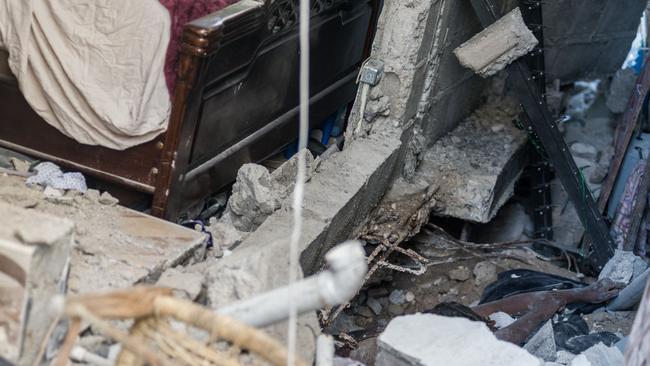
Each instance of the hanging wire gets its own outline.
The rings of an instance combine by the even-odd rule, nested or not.
[[[289,289],[288,352],[287,366],[295,365],[297,330],[297,301],[295,301],[295,285],[298,275],[299,255],[298,250],[302,228],[302,209],[306,171],[305,158],[302,152],[307,146],[309,119],[309,69],[310,57],[309,40],[310,18],[310,0],[300,0],[300,16],[299,21],[300,41],[300,126],[298,148],[298,155],[296,183],[294,188],[292,210],[293,208],[293,226],[290,240]]]

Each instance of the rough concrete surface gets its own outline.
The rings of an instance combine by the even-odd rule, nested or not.
[[[454,217],[469,221],[485,223],[493,219],[498,210],[513,194],[514,183],[521,173],[527,161],[527,136],[511,124],[518,112],[513,101],[505,99],[499,103],[487,104],[478,109],[454,130],[440,140],[424,153],[420,174],[426,175],[431,184],[439,187],[435,195],[436,203],[434,211],[436,215]]]
[[[156,283],[156,287],[164,287],[172,289],[177,294],[192,301],[196,300],[202,292],[204,286],[205,278],[200,272],[183,272],[180,270],[175,268],[171,268],[164,271]]]
[[[451,51],[480,31],[480,27],[469,2],[443,0],[403,1],[385,0],[372,50],[372,57],[385,62],[385,75],[377,86],[371,89],[364,120],[374,125],[381,121],[405,128],[415,126],[415,136],[423,136],[425,145],[429,145],[454,127],[478,105],[485,83],[471,71],[461,66]],[[359,121],[360,91],[350,116],[350,121]],[[514,7],[511,0],[497,1],[499,11],[506,12]],[[350,124],[352,130],[357,124]],[[350,129],[346,135],[351,135]],[[367,124],[366,129],[372,128]]]
[[[608,278],[616,282],[622,283],[626,285],[630,283],[635,278],[643,273],[647,269],[647,264],[644,259],[635,255],[632,252],[620,250],[616,250],[614,256],[608,261],[599,274],[599,279]]]
[[[9,205],[0,202],[0,216],[2,220],[0,227],[0,262],[4,264],[3,270],[11,270],[13,266],[8,263],[7,258],[22,269],[16,273],[24,283],[18,283],[0,272],[0,299],[8,300],[6,294],[15,294],[13,308],[5,309],[6,301],[0,301],[0,332],[7,343],[0,345],[0,356],[7,358],[21,365],[30,365],[34,363],[36,352],[46,339],[48,329],[57,316],[51,309],[50,299],[65,292],[67,271],[69,270],[70,254],[73,238],[73,223],[67,220]]]
[[[529,353],[513,344],[497,340],[485,323],[473,322],[468,319],[445,317],[429,314],[415,314],[396,318],[391,321],[378,340],[379,350],[376,366],[437,366],[441,365],[450,366],[480,365],[491,366],[539,366],[540,361]]]
[[[34,188],[26,188],[23,178],[0,175],[0,202],[2,202],[68,219],[75,223],[75,245],[71,257],[71,267],[68,285],[70,293],[86,293],[117,288],[125,288],[140,283],[154,283],[165,269],[188,261],[198,251],[204,249],[207,241],[204,234],[118,206],[105,205],[98,202],[99,194],[93,194],[91,189],[85,196],[71,192],[65,193],[66,202],[55,202],[45,199],[42,191]]]
[[[485,29],[468,41],[464,43],[454,51],[460,62],[464,66],[471,69],[483,77],[492,76],[515,60],[532,51],[539,42],[524,22],[520,9],[516,8]]]
[[[608,347],[601,343],[600,343],[590,348],[572,360],[571,366],[624,366],[624,359],[623,355],[617,347]]]
[[[623,311],[619,312],[604,311],[600,312],[595,312],[591,314],[583,315],[583,316],[589,327],[590,332],[600,332],[607,331],[619,335],[629,335],[631,332],[635,317],[637,311]]]
[[[555,361],[557,351],[552,322],[549,320],[540,328],[524,346],[524,349],[533,355],[545,361],[550,362]]]
[[[241,231],[248,232],[254,231],[270,215],[280,206],[279,198],[274,188],[271,176],[269,172],[265,167],[255,164],[244,164],[238,171],[237,179],[232,189],[232,194],[228,201],[228,205],[224,217],[229,218],[236,228]]]
[[[392,180],[402,145],[401,141],[395,137],[398,133],[394,130],[381,132],[350,142],[344,151],[335,154],[321,162],[316,173],[305,186],[303,231],[300,239],[301,262],[303,271],[308,274],[318,271],[322,263],[322,257],[329,248],[353,236],[352,232],[364,223],[366,216],[377,203]],[[286,285],[288,278],[288,268],[289,258],[288,241],[293,223],[293,215],[290,207],[283,207],[269,216],[259,228],[245,239],[231,256],[224,257],[208,270],[208,302],[211,307],[217,308],[260,292],[264,292]],[[315,313],[301,317],[299,329],[300,350],[304,358],[313,356],[315,334],[321,332]],[[280,324],[267,329],[271,334],[285,340],[286,324]]]

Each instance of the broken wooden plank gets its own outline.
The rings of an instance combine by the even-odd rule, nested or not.
[[[618,123],[617,134],[615,140],[615,154],[610,166],[608,174],[602,186],[600,196],[598,202],[598,206],[601,211],[605,211],[607,204],[612,193],[629,145],[634,132],[646,98],[650,89],[650,67],[648,66],[650,59],[649,55],[645,60],[644,66],[637,80],[634,92],[632,94],[625,112]]]

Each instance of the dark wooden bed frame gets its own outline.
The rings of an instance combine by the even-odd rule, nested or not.
[[[222,10],[191,22],[184,27],[177,85],[173,95],[172,112],[167,132],[150,142],[122,151],[80,144],[64,135],[41,119],[26,103],[15,82],[0,80],[0,146],[42,159],[52,161],[70,169],[77,170],[126,192],[138,192],[150,198],[152,214],[176,222],[207,198],[233,181],[240,166],[247,162],[259,162],[280,151],[297,137],[299,48],[297,24],[298,11],[297,0],[254,1],[244,0]],[[311,36],[311,122],[319,122],[354,99],[356,92],[356,78],[360,65],[368,57],[382,0],[313,0]]]

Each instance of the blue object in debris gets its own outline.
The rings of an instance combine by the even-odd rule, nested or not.
[[[326,119],[322,126],[322,131],[323,133],[321,141],[322,144],[327,146],[328,144],[338,116],[337,112]]]
[[[206,227],[205,223],[201,220],[190,220],[183,222],[181,225],[190,229],[197,231],[199,231],[208,235],[207,248],[212,248],[213,246],[213,239],[211,234],[206,228]]]

